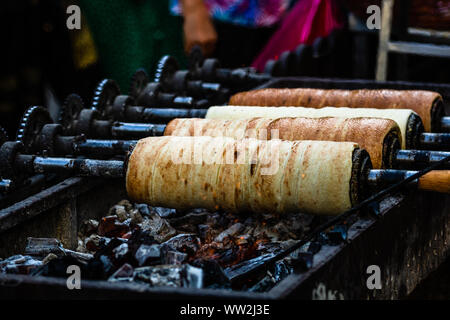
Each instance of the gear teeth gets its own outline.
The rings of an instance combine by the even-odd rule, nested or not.
[[[17,132],[16,139],[17,142],[21,142],[25,147],[24,151],[28,152],[32,144],[31,140],[37,138],[35,137],[45,124],[54,123],[50,116],[47,110],[40,106],[32,106],[27,109],[24,114],[20,123],[19,128]]]
[[[84,107],[84,103],[82,98],[78,94],[72,93],[67,96],[63,103],[59,114],[58,123],[65,125],[65,120],[68,118],[73,118],[73,116],[79,114]],[[79,107],[75,109],[78,112],[73,112],[74,109],[73,106]]]
[[[189,66],[189,70],[194,71],[201,67],[205,58],[204,57],[202,50],[200,46],[197,45],[193,47],[190,53],[188,58]]]
[[[107,110],[108,104],[112,104],[115,97],[120,95],[120,89],[118,85],[114,80],[110,79],[104,79],[99,83],[94,92],[94,96],[92,102],[91,108],[98,111],[102,116],[102,117],[106,117]]]
[[[130,82],[129,95],[134,98],[138,97],[142,91],[146,84],[150,82],[150,78],[147,72],[144,68],[140,68],[136,70],[136,71],[132,76]]]
[[[179,65],[176,59],[173,57],[169,55],[165,55],[159,60],[155,74],[154,82],[161,82],[163,78],[165,78],[166,74],[175,72],[175,71],[179,69]]]

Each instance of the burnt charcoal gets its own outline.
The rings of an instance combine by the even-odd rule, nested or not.
[[[171,225],[176,228],[187,225],[196,225],[201,224],[206,222],[208,217],[209,213],[203,211],[199,213],[195,213],[191,212],[183,216],[179,217],[168,219]]]
[[[35,256],[40,257],[46,257],[49,253],[53,253],[57,255],[64,255],[64,250],[60,241],[56,239],[52,238],[35,238],[29,237],[27,240],[27,244],[25,250],[25,255]]]
[[[182,274],[182,279],[183,287],[188,288],[194,288],[198,289],[203,288],[203,277],[204,279],[203,270],[200,268],[194,267],[188,264],[184,264],[181,272]]]
[[[219,234],[214,240],[216,242],[220,242],[224,241],[225,238],[234,236],[235,235],[239,233],[243,228],[244,227],[243,224],[242,224],[238,222],[238,223],[233,224],[233,225]]]
[[[160,243],[166,241],[175,235],[176,231],[167,221],[156,214],[152,214],[150,218],[144,220],[140,225],[143,231],[147,231]]]
[[[123,205],[116,205],[112,207],[109,212],[109,216],[117,216],[118,220],[121,222],[123,222],[129,218],[129,216],[128,212]]]
[[[86,269],[87,263],[70,256],[62,256],[52,260],[47,263],[40,268],[35,270],[31,275],[38,276],[46,276],[63,278],[67,278],[68,275],[67,272],[68,267],[72,265],[76,265],[80,267],[82,277]]]
[[[169,250],[164,253],[162,262],[163,264],[172,265],[179,265],[186,261],[188,256],[186,253],[184,253],[172,250]]]
[[[113,249],[113,253],[114,261],[121,261],[127,259],[127,258],[130,254],[130,250],[127,243],[122,243],[122,244]]]
[[[52,253],[48,254],[42,261],[43,266],[44,265],[50,262],[50,261],[55,259],[59,257],[58,256]]]
[[[146,283],[152,286],[159,286],[182,287],[181,272],[182,266],[173,266],[159,265],[161,266],[145,267],[135,269],[134,274],[134,281]]]
[[[190,256],[192,256],[199,250],[200,246],[200,240],[196,235],[190,234],[180,234],[178,235],[173,237],[165,242],[164,244],[169,246],[169,247],[173,248],[177,251],[185,253],[189,255]]]
[[[178,214],[176,210],[176,209],[160,207],[153,207],[152,209],[159,217],[168,218],[176,216]]]
[[[284,222],[279,222],[269,229],[268,234],[272,241],[280,241],[282,240],[291,238],[292,239],[297,239],[297,238],[296,234],[292,233]]]
[[[80,228],[80,235],[83,237],[87,237],[91,235],[92,234],[97,232],[98,225],[99,225],[98,221],[91,219],[83,222]]]
[[[161,260],[161,245],[157,244],[148,245],[146,244],[142,244],[136,251],[134,255],[135,258],[139,266],[150,265],[160,264]]]
[[[102,239],[104,244],[105,240],[104,237],[100,237],[100,236],[96,234],[92,234],[92,235],[85,239],[85,243],[84,245],[87,250],[91,252],[95,252],[95,251],[99,250],[102,244]]]
[[[212,239],[213,229],[208,225],[204,224],[200,224],[198,225],[197,226],[197,232],[202,242],[210,242]]]
[[[126,211],[128,212],[132,210],[133,209],[133,205],[128,200],[124,199],[117,203],[117,205],[119,205],[125,207]]]
[[[102,218],[99,224],[98,230],[98,234],[101,236],[112,237],[121,237],[121,236],[129,231],[129,226],[119,221],[117,216],[108,216]]]
[[[158,243],[153,236],[150,231],[140,230],[142,229],[137,229],[132,232],[130,239],[127,241],[131,248],[132,245],[136,246],[136,250],[140,245],[145,244],[147,245],[158,244]]]
[[[0,273],[21,274],[29,274],[38,269],[42,267],[43,263],[41,261],[34,258],[30,256],[16,255],[4,260],[0,261]]]
[[[113,282],[129,282],[133,281],[134,268],[129,264],[126,263],[116,271],[108,280],[108,281]]]
[[[131,228],[133,228],[143,221],[143,218],[139,211],[135,209],[134,209],[130,211],[130,222],[129,224]]]
[[[88,261],[92,259],[93,257],[93,255],[88,253],[82,253],[70,250],[65,249],[64,252],[66,256],[68,256],[72,257],[81,261]]]
[[[209,215],[208,214],[207,220],[207,224],[211,225],[214,228],[219,228],[223,229],[227,227],[229,225],[230,221],[230,220],[226,215],[216,212]]]
[[[108,240],[100,241],[100,246],[99,250],[97,250],[94,256],[95,258],[99,257],[103,255],[107,256],[112,257],[114,253],[113,254],[114,249],[122,244],[127,242],[127,240],[119,238],[113,238]]]
[[[135,207],[140,213],[143,217],[147,217],[151,215],[151,212],[149,206],[146,204],[135,204]]]
[[[203,277],[204,287],[209,288],[230,288],[231,284],[223,269],[216,260],[208,259],[207,260],[201,259],[197,259],[191,263],[192,266],[203,269]]]
[[[203,284],[203,270],[186,264],[184,265],[163,265],[139,268],[134,271],[134,280],[138,282],[145,283],[153,287],[167,286],[172,287],[202,288]]]

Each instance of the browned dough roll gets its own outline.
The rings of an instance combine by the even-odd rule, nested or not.
[[[366,89],[362,90],[342,90],[334,89],[330,90],[306,88],[284,89],[274,89],[269,88],[237,93],[230,98],[229,105],[250,106],[298,106],[314,108],[320,108],[329,106],[338,107],[361,108],[394,109],[410,109],[416,112],[421,118],[425,127],[425,131],[430,132],[432,128],[432,119],[433,107],[437,106],[438,101],[442,103],[442,98],[440,94],[436,92],[419,90],[391,90],[387,89],[371,90]]]
[[[355,142],[369,153],[374,168],[382,168],[391,167],[393,154],[401,145],[401,134],[400,129],[395,121],[389,119],[369,118],[336,118],[332,117],[316,118],[303,118],[281,118],[277,119],[257,118],[241,120],[201,119],[197,118],[185,119],[174,119],[167,125],[164,134],[175,136],[196,136],[231,137],[235,139],[254,138],[266,140],[276,138],[284,140],[310,140]],[[398,139],[396,144],[393,140]],[[392,143],[394,148],[390,147]]]
[[[129,159],[126,176],[126,186],[129,197],[138,202],[144,202],[154,206],[160,206],[180,209],[203,208],[214,210],[223,209],[238,212],[246,211],[259,212],[303,212],[315,214],[336,215],[352,207],[355,201],[353,195],[355,177],[353,163],[354,152],[359,149],[357,144],[348,142],[263,140],[249,139],[237,140],[229,138],[164,136],[144,138],[138,142]]]

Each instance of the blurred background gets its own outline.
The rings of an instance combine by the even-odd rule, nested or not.
[[[301,42],[313,43],[316,37],[325,36],[334,30],[340,30],[340,35],[329,57],[333,62],[333,77],[371,79],[375,77],[378,47],[378,30],[366,28],[369,15],[366,10],[369,5],[381,5],[381,1],[347,0],[292,0],[266,1],[268,5],[257,4],[265,1],[220,1],[231,7],[229,11],[216,9],[212,0],[204,0],[215,34],[202,38],[202,30],[210,28],[201,14],[194,14],[184,22],[180,1],[124,0],[22,0],[1,2],[1,30],[3,42],[0,63],[0,125],[7,129],[10,136],[14,136],[17,124],[24,110],[31,105],[44,105],[48,107],[53,117],[57,116],[58,109],[67,94],[77,92],[89,104],[95,87],[99,80],[106,77],[115,79],[120,85],[122,92],[127,92],[131,75],[139,67],[145,68],[152,77],[158,59],[166,53],[175,56],[183,67],[187,66],[186,41],[203,42],[207,54],[218,58],[225,67],[247,66],[252,65],[259,69],[268,58],[277,59],[276,48],[293,49]],[[415,29],[416,40],[421,37],[420,30],[439,30],[433,34],[433,42],[448,43],[450,26],[450,1],[413,0],[409,1],[396,1],[391,37],[403,37],[408,29]],[[450,59],[425,56],[392,54],[389,60],[387,79],[450,83]],[[66,23],[70,15],[66,12],[68,5],[78,5],[81,10],[81,29],[68,30]],[[247,8],[231,8],[234,3],[245,3]],[[319,71],[310,76],[323,76]],[[197,2],[185,0],[187,4]]]

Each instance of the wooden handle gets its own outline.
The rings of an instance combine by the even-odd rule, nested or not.
[[[435,170],[429,172],[423,176],[419,178],[418,185],[418,189],[422,190],[431,191],[450,194],[450,170]]]

